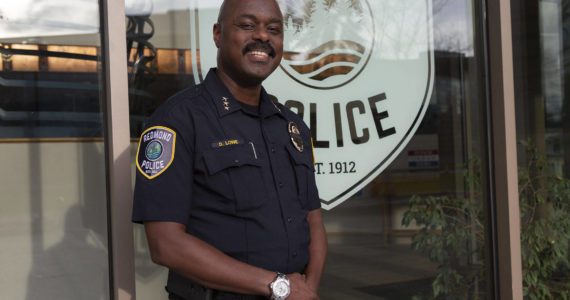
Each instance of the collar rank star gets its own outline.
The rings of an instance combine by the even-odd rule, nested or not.
[[[176,134],[174,130],[160,126],[155,126],[149,128],[142,133],[137,151],[136,162],[137,168],[142,175],[149,179],[153,179],[163,173],[170,165],[174,158]]]
[[[225,110],[228,111],[229,111],[230,107],[229,109],[229,102],[227,97],[222,97],[223,105]]]
[[[288,130],[291,138],[292,143],[299,152],[303,152],[303,141],[299,130],[297,125],[293,122],[289,122],[288,126]]]

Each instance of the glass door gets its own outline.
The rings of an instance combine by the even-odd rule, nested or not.
[[[481,5],[479,1],[413,0],[372,1],[362,0],[310,0],[294,1],[280,0],[285,22],[285,55],[280,67],[264,83],[265,88],[279,101],[301,116],[312,131],[316,163],[315,168],[329,243],[328,259],[319,293],[322,299],[371,299],[490,298],[493,290],[489,211],[487,104],[482,37]],[[221,1],[185,1],[167,5],[157,0],[126,0],[131,92],[130,97],[133,152],[144,121],[160,103],[179,90],[201,82],[210,67],[214,67],[216,51],[211,33]],[[137,296],[142,299],[167,299],[164,290],[166,270],[151,263],[141,227],[137,227],[135,233],[137,272]]]
[[[103,118],[101,70],[101,47],[99,2],[90,0],[76,1],[47,1],[25,0],[16,2],[4,0],[0,5],[0,151],[3,157],[0,179],[0,245],[2,274],[0,278],[0,288],[4,299],[110,299],[107,236],[107,207],[103,131]]]

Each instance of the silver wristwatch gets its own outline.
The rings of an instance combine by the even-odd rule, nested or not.
[[[279,273],[277,273],[277,275],[273,282],[271,282],[269,286],[271,291],[271,294],[270,299],[275,300],[282,300],[286,299],[289,295],[291,290],[290,289],[290,284],[288,279],[285,274]]]

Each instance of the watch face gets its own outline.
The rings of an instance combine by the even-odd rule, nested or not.
[[[289,290],[289,288],[286,282],[281,280],[279,281],[277,281],[275,287],[274,291],[276,295],[276,296],[283,297],[287,295]]]

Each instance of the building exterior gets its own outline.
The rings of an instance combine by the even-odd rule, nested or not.
[[[322,299],[433,299],[521,299],[525,297],[543,299],[568,297],[568,269],[570,173],[570,105],[565,96],[570,89],[565,77],[570,71],[570,0],[509,1],[497,0],[279,0],[285,17],[285,53],[283,63],[264,85],[277,100],[301,115],[313,133],[316,175],[329,242],[329,255],[319,294]],[[144,122],[154,109],[178,90],[198,84],[216,61],[211,31],[221,1],[115,0],[24,0],[0,5],[0,148],[3,155],[0,191],[1,299],[167,299],[163,288],[167,271],[151,262],[142,226],[130,224],[135,153]]]

